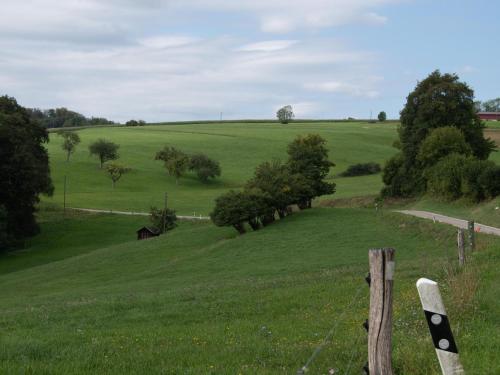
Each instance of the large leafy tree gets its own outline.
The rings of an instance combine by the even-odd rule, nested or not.
[[[39,230],[34,216],[35,206],[39,199],[40,194],[52,194],[53,187],[50,175],[48,153],[44,146],[49,140],[47,132],[43,127],[31,120],[28,112],[16,102],[14,98],[4,96],[0,98],[0,207],[3,207],[3,225],[10,237],[17,239],[36,234]]]
[[[295,181],[287,165],[283,164],[279,161],[276,160],[272,162],[265,162],[259,165],[256,169],[253,178],[248,181],[246,185],[246,189],[257,189],[266,194],[269,200],[269,206],[273,207],[273,210],[277,211],[280,217],[282,218],[286,216],[288,212],[288,206],[296,203],[297,199],[294,188],[294,183]]]
[[[120,146],[108,140],[103,139],[99,139],[93,143],[89,146],[89,150],[90,154],[98,157],[100,162],[100,168],[102,169],[103,165],[106,161],[115,160],[119,158],[118,150]]]
[[[207,155],[200,153],[190,156],[189,165],[189,169],[196,172],[197,176],[202,182],[207,183],[210,178],[214,179],[215,178],[221,175],[221,170],[220,166],[218,162],[210,158]]]
[[[381,123],[382,122],[386,121],[387,117],[386,113],[385,111],[381,111],[378,115],[378,119]]]
[[[211,219],[216,226],[233,226],[240,234],[244,234],[246,232],[244,223],[252,219],[254,207],[248,195],[237,191],[232,190],[218,197],[215,201],[215,206],[210,215]]]
[[[492,141],[484,137],[483,132],[484,126],[477,115],[473,91],[467,84],[460,81],[458,76],[454,74],[442,74],[438,71],[434,71],[425,79],[417,84],[416,88],[408,95],[406,104],[401,113],[401,124],[399,130],[399,140],[397,144],[400,149],[400,153],[389,160],[386,166],[383,179],[386,186],[383,191],[383,195],[398,196],[412,196],[425,191],[425,179],[423,175],[424,166],[419,162],[418,157],[422,144],[433,129],[445,127],[453,127],[460,130],[473,155],[479,159],[486,160],[495,147]]]
[[[158,152],[155,157],[155,160],[160,160],[164,161],[165,168],[167,169],[168,174],[176,178],[176,184],[178,184],[180,176],[181,178],[187,170],[189,166],[189,162],[190,160],[187,154],[173,147],[166,146],[164,149]]]
[[[312,199],[322,195],[333,194],[335,191],[335,183],[325,181],[328,175],[330,170],[335,164],[328,159],[328,150],[326,147],[326,140],[316,134],[311,134],[304,136],[299,136],[292,142],[288,146],[287,152],[289,156],[288,163],[289,168],[292,174],[302,175],[309,186],[309,194],[304,194],[302,199],[299,203],[299,207],[304,208],[311,207]]]
[[[278,120],[283,124],[287,124],[295,118],[293,111],[292,106],[288,105],[286,105],[278,110],[276,115],[277,115]]]

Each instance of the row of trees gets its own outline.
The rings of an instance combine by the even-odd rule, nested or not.
[[[310,134],[305,136],[300,136],[290,143],[287,148],[288,158],[286,164],[279,161],[265,162],[257,167],[252,178],[248,181],[242,191],[231,191],[218,197],[215,202],[215,207],[210,216],[216,226],[232,226],[241,234],[245,233],[245,223],[249,224],[252,229],[256,230],[275,221],[276,213],[281,219],[292,213],[291,206],[296,205],[301,209],[311,208],[313,198],[323,195],[335,193],[335,183],[325,181],[333,164],[328,158],[328,151],[325,140],[317,134]]]
[[[394,145],[401,151],[388,161],[384,169],[383,178],[385,185],[382,191],[382,196],[411,197],[426,193],[449,199],[464,197],[477,201],[498,195],[500,183],[500,168],[493,163],[486,161],[491,153],[496,147],[493,141],[485,138],[483,133],[484,125],[478,117],[473,99],[474,92],[454,74],[445,74],[435,71],[417,85],[414,91],[409,94],[404,108],[401,112],[401,124],[399,128],[399,139]]]
[[[128,121],[124,124],[127,126],[142,126],[146,125],[146,122],[143,120],[135,120],[133,119]]]
[[[174,147],[169,146],[165,146],[164,149],[156,153],[155,160],[160,160],[164,162],[164,165],[169,175],[174,176],[176,180],[176,184],[178,184],[179,180],[188,170],[195,172],[197,176],[203,183],[207,183],[211,179],[221,176],[221,169],[218,162],[201,153],[190,155]]]
[[[162,160],[170,176],[175,176],[177,185],[179,180],[188,170],[195,172],[198,178],[205,183],[221,175],[221,169],[218,162],[201,153],[189,155],[173,147],[166,146],[155,155],[155,160]],[[119,156],[118,150],[120,146],[110,141],[104,139],[100,139],[88,145],[90,154],[96,156],[99,160],[101,169],[104,167],[109,176],[112,180],[114,188],[116,183],[123,175],[132,169],[114,162],[108,163],[106,162],[117,160]],[[66,153],[66,159],[68,163],[71,155],[75,152],[77,146],[81,141],[77,132],[66,130],[60,130],[57,134],[63,138],[62,148]]]
[[[479,101],[474,102],[477,111],[480,112],[500,112],[500,98],[498,98],[489,100],[483,102]]]
[[[36,108],[28,108],[26,110],[30,117],[31,121],[39,123],[43,128],[53,128],[72,127],[94,125],[105,125],[114,124],[114,122],[105,118],[95,117],[88,118],[81,114],[63,107],[61,108],[43,110]]]

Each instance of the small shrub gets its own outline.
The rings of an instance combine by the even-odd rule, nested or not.
[[[496,165],[490,165],[484,169],[479,177],[478,182],[484,191],[486,199],[491,199],[496,197],[496,196],[500,195],[500,166]]]
[[[462,195],[462,183],[464,172],[464,167],[469,158],[459,154],[454,153],[442,159],[432,167],[426,170],[424,174],[427,180],[427,192],[434,196],[442,198],[446,200],[454,200],[460,198]]]
[[[426,170],[424,174],[427,179],[427,191],[431,194],[449,200],[453,200],[463,197],[475,202],[481,201],[487,198],[493,198],[500,194],[500,167],[490,161],[480,160],[471,156],[466,156],[454,153],[442,159],[432,167]]]
[[[424,168],[429,167],[437,163],[441,159],[450,154],[455,153],[467,156],[472,154],[472,150],[466,141],[462,131],[460,129],[453,127],[441,127],[431,131],[429,135],[425,138],[420,147],[417,155],[417,159]]]
[[[176,211],[168,208],[166,209],[159,209],[156,207],[151,207],[150,212],[150,220],[153,226],[158,229],[160,233],[163,233],[171,230],[177,227],[176,221],[177,221]]]
[[[347,168],[347,170],[341,173],[340,176],[345,177],[359,176],[368,175],[379,173],[382,171],[381,166],[377,163],[372,162],[368,163],[361,163],[352,165]]]

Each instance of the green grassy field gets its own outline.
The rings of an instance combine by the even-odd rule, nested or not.
[[[70,162],[66,164],[60,138],[52,132],[49,147],[53,180],[56,188],[54,196],[43,201],[62,206],[64,174],[68,176],[67,204],[71,207],[78,207],[132,211],[148,211],[152,205],[162,206],[165,191],[169,194],[169,205],[177,210],[178,214],[188,215],[197,214],[207,215],[212,208],[214,198],[229,189],[240,188],[252,174],[255,166],[264,161],[275,158],[286,159],[286,145],[299,134],[318,133],[327,139],[331,158],[337,165],[332,171],[330,177],[337,183],[337,192],[332,196],[321,197],[322,200],[357,197],[378,194],[382,186],[381,175],[341,178],[334,177],[354,163],[375,161],[382,164],[397,151],[391,146],[397,136],[395,123],[373,124],[358,122],[334,122],[330,123],[293,123],[286,126],[274,123],[222,123],[161,125],[141,127],[125,127],[85,129],[79,131],[82,141]],[[165,145],[175,146],[190,153],[203,152],[220,161],[223,173],[222,178],[208,184],[201,184],[193,174],[187,174],[176,186],[174,178],[167,175],[162,163],[154,160],[154,154]],[[105,138],[120,144],[120,162],[131,167],[133,172],[124,176],[113,191],[109,178],[99,169],[97,160],[88,155],[88,144],[99,138]],[[472,218],[494,226],[500,226],[499,212],[494,210],[499,204],[498,200],[478,206],[473,206],[462,203],[452,204],[436,202],[431,199],[425,199],[416,205],[415,209],[425,209],[466,218]],[[500,132],[489,128],[486,134],[500,142]],[[500,164],[500,152],[492,153],[491,159]],[[497,123],[490,122],[489,127]]]
[[[31,249],[39,254],[37,260],[30,263],[14,258],[0,258],[6,265],[0,271],[0,330],[0,373],[11,374],[124,374],[293,374],[303,365],[332,326],[336,325],[333,338],[311,365],[309,374],[326,374],[329,368],[359,373],[366,360],[366,334],[361,324],[368,315],[368,287],[363,279],[368,269],[367,250],[373,247],[393,246],[398,250],[394,305],[394,364],[397,374],[439,374],[438,366],[414,285],[418,278],[424,276],[438,280],[442,285],[448,311],[467,373],[474,374],[494,374],[500,372],[500,364],[495,358],[500,336],[497,312],[500,299],[496,267],[500,246],[499,240],[479,236],[479,252],[474,254],[470,267],[464,272],[446,273],[455,262],[455,230],[449,227],[385,212],[363,209],[314,209],[298,213],[261,231],[237,237],[233,229],[216,228],[209,223],[184,223],[166,236],[139,242],[131,240],[138,218],[103,215],[76,215],[62,224],[56,215],[43,213],[43,236],[33,240]],[[57,238],[62,225],[71,229],[73,239]],[[470,289],[479,282],[477,293]]]
[[[65,156],[61,146],[61,138],[52,133],[49,146],[52,174],[55,186],[55,195],[43,201],[62,204],[64,175],[68,175],[68,190],[67,201],[69,206],[134,211],[148,211],[151,205],[163,206],[164,192],[168,192],[170,206],[176,209],[179,214],[190,215],[194,212],[206,215],[212,207],[214,198],[228,189],[241,187],[253,173],[255,167],[262,162],[277,158],[286,160],[286,145],[299,134],[318,133],[327,139],[331,158],[337,165],[332,171],[331,176],[337,184],[337,192],[333,197],[347,197],[377,194],[382,186],[381,175],[350,178],[337,178],[333,177],[351,164],[372,161],[382,163],[396,151],[392,146],[396,133],[396,124],[375,124],[348,122],[342,123],[295,123],[287,125],[272,123],[239,123],[171,125],[86,129],[78,131],[82,141],[69,163],[65,163]],[[204,152],[221,163],[223,177],[210,184],[201,184],[192,173],[181,179],[177,187],[174,178],[167,175],[162,162],[153,160],[155,153],[166,145],[175,146],[189,153]],[[120,144],[120,162],[131,167],[133,172],[124,176],[113,191],[111,181],[99,167],[97,159],[89,156],[88,145],[99,138],[105,138]]]

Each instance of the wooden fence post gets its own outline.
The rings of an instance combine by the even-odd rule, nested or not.
[[[462,229],[458,229],[457,237],[458,257],[459,261],[459,265],[462,266],[464,265],[466,260],[465,251],[465,237],[464,230]]]
[[[471,251],[474,251],[475,249],[475,222],[473,221],[468,221],[468,232],[469,246]]]
[[[394,263],[395,249],[370,249],[369,254],[371,283],[370,286],[370,307],[368,341],[368,366],[370,375],[393,375],[392,364],[392,310]]]
[[[429,279],[421,278],[416,283],[418,291],[431,335],[443,375],[460,375],[465,373],[459,359],[458,352],[452,333],[449,322],[437,283]]]

